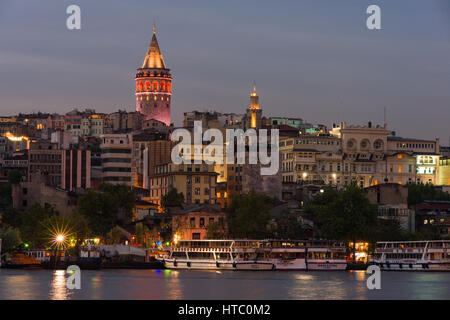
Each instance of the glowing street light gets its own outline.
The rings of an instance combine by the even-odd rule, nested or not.
[[[180,235],[177,233],[175,233],[173,239],[173,241],[175,245],[178,244],[178,243],[180,239]]]
[[[65,237],[64,235],[60,234],[58,236],[57,234],[56,241],[56,242],[61,243],[64,241]]]

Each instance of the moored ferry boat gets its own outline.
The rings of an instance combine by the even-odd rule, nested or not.
[[[174,246],[169,249],[170,253],[168,258],[164,259],[164,264],[166,268],[173,269],[192,269],[215,270],[227,269],[230,270],[272,270],[274,265],[265,261],[256,250],[260,245],[259,241],[247,240],[181,240]]]
[[[379,266],[382,270],[405,271],[450,271],[450,240],[435,240],[431,241],[407,241],[399,242],[378,242],[371,263]]]
[[[347,266],[346,254],[346,248],[343,242],[321,241],[283,240],[180,240],[178,244],[170,248],[168,257],[164,259],[165,267],[171,269],[194,269],[215,270],[219,269],[242,270],[345,270]]]
[[[303,241],[272,240],[268,240],[261,243],[266,252],[266,261],[274,264],[274,270],[306,270],[306,248],[307,242]]]
[[[346,247],[344,242],[321,240],[315,240],[311,241],[308,241],[307,245],[306,266],[307,271],[320,271],[324,270],[331,271],[342,271],[346,270],[347,266]]]
[[[234,240],[181,240],[174,246],[169,249],[169,257],[164,260],[165,267],[171,269],[203,269],[207,270],[220,269],[234,269],[235,267],[236,252],[234,250]]]

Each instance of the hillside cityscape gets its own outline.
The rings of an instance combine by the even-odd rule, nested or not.
[[[173,76],[163,58],[154,27],[152,38],[141,67],[136,70],[135,81],[136,109],[103,113],[79,107],[62,114],[39,112],[30,114],[2,115],[0,119],[0,233],[4,252],[22,249],[51,248],[54,235],[64,234],[65,248],[71,249],[86,244],[124,244],[142,248],[161,248],[181,240],[232,239],[324,239],[345,241],[352,249],[350,256],[354,261],[366,261],[376,241],[449,239],[450,226],[450,146],[442,139],[426,140],[419,137],[402,137],[387,123],[352,124],[341,121],[326,125],[307,121],[299,117],[264,116],[265,107],[275,114],[277,106],[264,106],[258,98],[265,93],[259,92],[255,83],[249,93],[248,108],[239,114],[208,111],[185,112],[182,127],[193,133],[196,121],[201,122],[202,130],[217,129],[225,135],[227,129],[279,130],[279,171],[274,175],[260,175],[260,164],[238,163],[210,164],[206,163],[178,164],[172,162],[171,153],[177,142],[170,139],[175,129],[170,116],[179,111],[171,109]]]

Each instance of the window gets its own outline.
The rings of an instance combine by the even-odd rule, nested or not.
[[[195,240],[200,240],[200,233],[192,233],[192,239]]]
[[[377,140],[376,142],[375,140],[374,147],[377,151],[378,150],[382,148],[382,144],[381,140]]]
[[[195,228],[195,217],[191,217],[193,218],[190,218],[190,226],[191,228]]]
[[[199,222],[200,227],[204,227],[205,225],[205,220],[202,216],[202,218],[200,218],[200,224]]]

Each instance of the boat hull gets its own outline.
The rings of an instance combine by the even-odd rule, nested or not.
[[[394,262],[390,263],[382,262],[377,262],[373,264],[379,266],[382,271],[422,271],[420,272],[427,271],[450,271],[450,262],[437,263],[427,262],[404,263],[400,262]]]
[[[291,270],[295,270],[299,271],[306,270],[306,264],[305,259],[297,259],[293,260],[268,260],[273,263],[274,263],[275,267],[275,270],[283,270],[287,271]]]
[[[267,262],[237,262],[236,265],[236,270],[241,271],[270,271],[275,270],[275,266],[273,263]]]
[[[330,261],[322,260],[308,260],[307,263],[307,270],[310,271],[342,271],[346,270],[347,266],[347,262],[345,261],[338,261],[328,260]]]
[[[206,261],[182,260],[166,259],[164,262],[164,266],[168,269],[185,269],[208,270],[231,270],[235,269],[233,262],[229,261],[228,262],[214,261]]]

